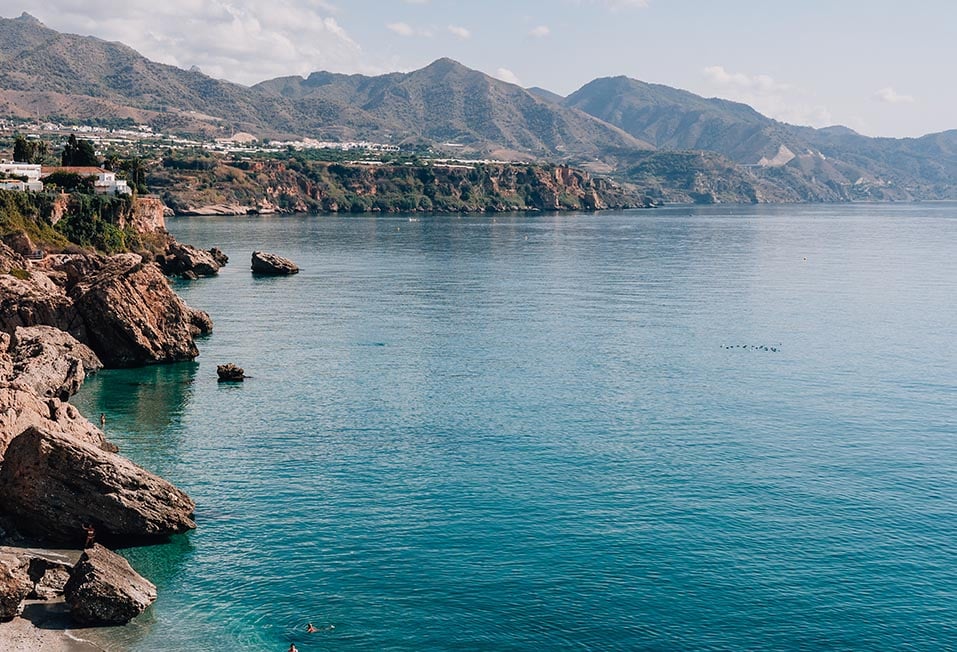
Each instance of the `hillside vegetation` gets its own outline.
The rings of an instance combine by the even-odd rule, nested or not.
[[[512,165],[501,164],[468,166],[416,165],[366,165],[305,160],[302,156],[288,160],[231,160],[209,157],[187,159],[168,157],[150,172],[146,181],[177,214],[212,212],[428,212],[496,212],[520,210],[590,210],[648,205],[642,197],[619,185],[564,166]]]

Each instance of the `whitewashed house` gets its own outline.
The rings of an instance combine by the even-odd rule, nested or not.
[[[0,160],[0,189],[26,191],[43,191],[43,185],[40,180],[41,174],[41,166],[39,165],[9,161],[5,160]],[[10,178],[15,177],[26,178],[26,182],[19,179]]]

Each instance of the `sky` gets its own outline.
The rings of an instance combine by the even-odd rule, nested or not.
[[[283,75],[306,75],[315,70],[370,74],[417,69],[440,57],[450,57],[503,80],[529,87],[539,86],[566,96],[594,78],[619,75],[685,89],[702,95],[742,101],[781,121],[820,127],[839,123],[871,136],[912,137],[957,127],[957,90],[952,69],[957,56],[957,3],[950,0],[709,0],[161,0],[45,0],[41,3],[0,0],[0,16],[15,17],[26,10],[53,29],[124,42],[152,59],[186,68],[196,66],[211,76],[248,84]]]

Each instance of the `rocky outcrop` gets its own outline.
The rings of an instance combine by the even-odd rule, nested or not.
[[[167,208],[160,198],[154,197],[138,197],[133,200],[131,214],[122,216],[119,223],[120,228],[128,228],[139,234],[161,233],[166,231],[165,217]]]
[[[102,369],[103,365],[92,350],[64,331],[48,326],[37,326],[27,328],[17,327],[10,348],[13,365],[12,373],[20,384],[28,386],[40,396],[66,401],[78,391],[87,375]]]
[[[0,273],[0,331],[12,334],[18,327],[51,326],[67,332],[92,349],[107,366],[118,367],[194,359],[199,353],[193,338],[211,331],[212,323],[208,315],[191,309],[173,292],[158,266],[146,263],[136,253],[107,256],[95,254],[54,255],[34,264],[24,260],[0,244],[0,272],[7,268],[15,271],[16,275]],[[21,264],[30,269],[17,268]]]
[[[268,275],[289,275],[296,274],[300,271],[298,266],[291,260],[269,253],[256,251],[252,254],[251,265],[251,269],[255,274]]]
[[[2,242],[19,255],[24,256],[28,256],[34,253],[36,248],[29,236],[25,231],[18,231],[2,236]]]
[[[100,539],[122,542],[136,542],[162,538],[194,528],[193,513],[195,505],[187,495],[169,483],[119,456],[69,436],[31,428],[13,439],[7,447],[0,473],[0,510],[12,517],[20,530],[48,541],[67,545],[82,543],[84,525],[92,525]]]
[[[96,545],[85,551],[72,571],[72,575],[64,590],[72,620],[79,624],[92,626],[125,624],[140,614],[156,600],[156,587],[136,572],[124,558],[102,546]]]
[[[223,365],[219,365],[217,368],[218,382],[243,382],[246,377],[243,369],[234,364],[230,363]]]
[[[218,249],[214,248],[207,251],[201,250],[194,247],[171,240],[164,253],[155,259],[167,276],[183,275],[189,273],[199,277],[218,275],[220,268],[228,262],[228,258]]]
[[[30,577],[34,586],[27,599],[50,601],[62,596],[65,588],[71,576],[72,566],[61,559],[55,559],[40,552],[34,554],[30,563]]]
[[[158,266],[143,263],[141,257],[133,253],[105,258],[99,257],[93,261],[88,258],[67,261],[62,268],[69,278],[76,280],[68,288],[68,293],[86,327],[88,344],[109,367],[128,367],[146,364],[194,359],[199,353],[194,341],[195,336],[208,333],[211,329],[211,321],[206,314],[190,308],[173,292]]]
[[[0,550],[0,621],[9,620],[19,615],[24,601],[33,589],[34,585],[29,575],[29,560],[23,557],[4,550]]]
[[[12,440],[26,430],[34,428],[64,435],[107,451],[115,452],[117,448],[107,442],[102,432],[91,423],[72,405],[57,398],[45,398],[38,396],[31,388],[22,386],[16,381],[0,383],[0,461],[3,460],[7,447]]]

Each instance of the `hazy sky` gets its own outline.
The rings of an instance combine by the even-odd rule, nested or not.
[[[419,68],[444,55],[505,80],[567,94],[596,77],[622,75],[746,102],[766,114],[788,122],[818,126],[842,123],[869,135],[913,136],[957,127],[957,90],[952,69],[957,58],[957,2],[947,0],[705,0],[269,0],[49,0],[27,5],[14,0],[0,0],[0,15],[11,18],[27,10],[52,28],[126,42],[150,58],[188,68],[194,64],[210,75],[248,84],[277,76],[323,70],[372,74]]]

